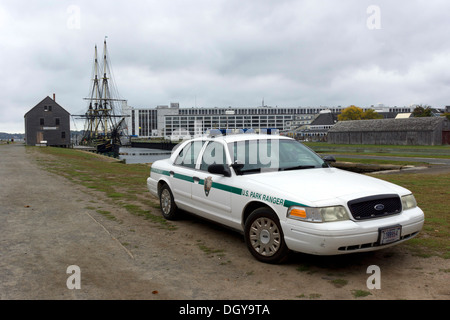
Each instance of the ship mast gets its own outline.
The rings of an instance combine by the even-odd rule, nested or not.
[[[109,112],[113,110],[108,108],[108,100],[106,99],[110,98],[108,84],[108,79],[106,71],[107,69],[106,43],[106,39],[104,40],[103,57],[103,70],[102,93],[104,94],[103,107],[104,109],[101,111],[105,114],[104,121],[104,131],[105,137],[107,134],[107,130],[108,126],[107,125]],[[113,107],[110,103],[109,107]]]
[[[92,83],[89,97],[84,99],[89,101],[88,109],[85,115],[80,116],[85,119],[85,132],[82,139],[82,143],[89,145],[95,144],[103,140],[112,140],[118,138],[111,135],[117,134],[117,127],[116,118],[125,116],[115,115],[115,103],[119,102],[123,103],[127,100],[112,97],[112,93],[116,93],[116,90],[111,90],[110,86],[113,85],[111,77],[111,72],[107,55],[107,47],[105,38],[103,49],[103,57],[102,66],[99,65],[98,58],[97,46],[95,46],[94,63],[93,70]],[[102,68],[103,74],[101,80],[99,74],[100,68]],[[110,142],[115,144],[115,141]]]
[[[97,45],[95,45],[94,63],[93,70],[92,87],[90,93],[90,100],[88,110],[86,114],[86,124],[84,140],[90,141],[98,136],[98,125],[99,121],[98,116],[98,102],[101,95],[100,91],[98,75],[98,71],[99,67],[98,60]]]

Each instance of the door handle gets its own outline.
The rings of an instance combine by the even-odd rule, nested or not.
[[[194,176],[193,178],[194,182],[198,182],[201,180],[199,179],[201,178],[197,177]]]

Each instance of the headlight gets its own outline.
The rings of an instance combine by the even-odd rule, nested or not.
[[[413,195],[411,194],[404,196],[401,197],[402,202],[402,206],[403,210],[406,210],[411,209],[417,207],[417,203]]]
[[[347,220],[350,219],[346,210],[343,206],[337,206],[316,208],[304,207],[298,207],[294,206],[289,208],[287,215],[288,218],[311,222],[329,222]]]

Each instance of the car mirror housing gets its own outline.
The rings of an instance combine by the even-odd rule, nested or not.
[[[237,172],[238,172],[244,167],[244,163],[243,163],[238,160],[236,160],[233,164],[229,165]]]
[[[223,175],[227,177],[229,177],[231,176],[231,172],[227,165],[220,164],[212,164],[208,166],[208,172],[210,173]]]
[[[336,161],[336,159],[332,156],[325,156],[321,159],[327,163],[337,162]]]

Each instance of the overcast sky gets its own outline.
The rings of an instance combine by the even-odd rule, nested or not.
[[[147,108],[179,102],[181,107],[253,107],[261,105],[263,98],[266,105],[282,107],[357,106],[364,107],[381,103],[390,106],[408,106],[412,104],[425,104],[440,108],[450,104],[450,1],[310,0],[225,0],[91,1],[0,0],[0,132],[24,132],[24,114],[47,96],[56,95],[56,101],[72,114],[84,113],[88,104],[83,98],[88,97],[95,45],[101,47],[106,36],[116,84],[121,97],[134,107]],[[84,128],[72,126],[72,130]]]

